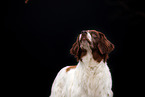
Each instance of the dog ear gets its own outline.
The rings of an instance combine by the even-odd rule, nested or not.
[[[100,38],[99,42],[98,43],[98,48],[101,54],[103,55],[104,54],[108,54],[114,50],[114,45],[107,39],[103,33],[99,32]]]
[[[71,49],[70,50],[70,54],[74,55],[77,59],[78,61],[79,55],[80,46],[79,43],[79,37],[78,35],[76,42],[73,44]]]

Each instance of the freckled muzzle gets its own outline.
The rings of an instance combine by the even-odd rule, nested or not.
[[[90,45],[92,40],[91,37],[91,36],[88,30],[83,30],[80,35],[79,38],[80,43],[83,41],[87,41]]]
[[[82,31],[80,35],[79,34],[79,39],[80,47],[84,49],[90,48],[94,48],[91,34],[90,34],[89,30],[85,31]]]

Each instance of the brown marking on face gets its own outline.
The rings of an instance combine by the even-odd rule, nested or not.
[[[71,49],[70,50],[70,54],[74,55],[75,57],[76,59],[77,57],[77,62],[79,59],[80,61],[82,57],[86,55],[87,51],[85,49],[81,49],[80,46],[79,36],[78,35],[76,42],[73,44]]]
[[[71,69],[75,69],[76,68],[76,64],[75,66],[69,66],[66,70],[66,72],[70,71]]]
[[[89,30],[90,33],[92,37],[93,42],[93,46],[92,50],[93,58],[98,62],[100,62],[103,58],[105,62],[106,60],[107,62],[108,56],[108,54],[114,50],[114,46],[106,37],[103,33],[95,30]]]
[[[90,47],[92,51],[92,53],[94,60],[97,60],[95,61],[100,62],[103,58],[105,62],[106,60],[107,62],[108,56],[108,54],[114,50],[114,46],[106,37],[103,33],[95,30],[85,30],[91,34],[92,42],[91,44],[91,42],[87,40],[87,37],[85,37],[89,44],[90,44]],[[82,60],[80,59],[87,54],[87,50],[86,50],[82,48],[80,48],[80,42],[84,37],[82,39],[82,36],[80,40],[79,42],[79,38],[80,34],[77,38],[76,42],[74,43],[70,51],[70,53],[76,57],[78,62],[78,60]]]

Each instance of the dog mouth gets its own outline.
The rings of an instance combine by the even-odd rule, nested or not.
[[[87,38],[86,37],[82,37],[82,41],[87,41]]]
[[[89,43],[90,44],[91,43],[86,37],[82,37],[84,38],[81,38],[80,43]]]
[[[89,48],[93,49],[94,47],[94,43],[88,39],[87,35],[83,35],[81,33],[79,37],[80,47],[85,49],[86,47]]]
[[[80,39],[80,47],[86,49],[91,47],[91,41],[86,37],[88,36],[81,36]]]
[[[87,43],[91,44],[91,42],[87,37],[87,36],[80,35],[80,43],[85,42],[89,42]]]

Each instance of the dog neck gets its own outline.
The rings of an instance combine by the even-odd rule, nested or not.
[[[106,63],[106,61],[105,63],[103,59],[99,62],[98,62],[94,59],[92,54],[92,50],[87,50],[86,55],[81,58],[81,61],[80,59],[78,65],[81,65],[81,68],[87,70],[85,71],[90,71],[94,72],[101,66],[105,65]]]

